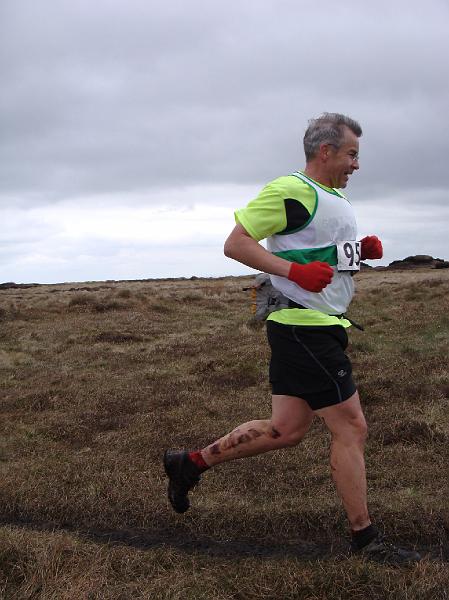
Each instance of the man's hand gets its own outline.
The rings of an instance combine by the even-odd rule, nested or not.
[[[313,292],[320,292],[330,283],[333,276],[333,270],[327,263],[316,261],[302,265],[292,262],[288,276],[288,279],[292,281],[304,289]]]
[[[370,259],[378,259],[382,258],[383,254],[383,248],[381,242],[377,236],[367,236],[361,240],[361,260]]]

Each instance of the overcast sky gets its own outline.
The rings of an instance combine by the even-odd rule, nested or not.
[[[356,210],[360,235],[377,234],[384,242],[384,264],[416,253],[449,259],[449,201],[446,178],[449,155],[449,1],[381,0],[371,3],[354,0],[226,0],[95,0],[0,0],[0,219],[0,281],[52,283],[67,281],[245,274],[254,271],[223,257],[223,243],[234,224],[233,211],[247,204],[269,180],[304,167],[302,139],[308,120],[326,111],[347,113],[363,125],[359,167],[345,192]]]

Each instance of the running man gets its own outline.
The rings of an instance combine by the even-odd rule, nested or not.
[[[360,125],[349,117],[335,113],[326,113],[310,121],[304,137],[305,169],[271,181],[246,208],[236,211],[236,225],[224,244],[225,255],[257,270],[271,274],[273,286],[285,296],[289,307],[271,313],[267,320],[267,334],[271,352],[269,375],[272,391],[272,414],[270,419],[250,421],[239,426],[229,433],[201,450],[187,451],[166,450],[164,457],[164,468],[169,479],[168,496],[173,509],[180,514],[190,507],[188,492],[199,482],[201,474],[217,464],[299,444],[310,427],[315,415],[322,419],[331,433],[331,462],[332,475],[350,525],[352,551],[381,561],[399,563],[421,560],[419,554],[387,543],[371,521],[368,511],[364,451],[367,428],[358,393],[352,377],[351,363],[345,352],[348,342],[347,329],[351,324],[344,315],[354,294],[353,274],[359,269],[361,260],[382,258],[382,242],[375,236],[368,236],[357,242],[357,226],[352,206],[340,191],[346,187],[350,176],[359,168],[359,139],[363,133]],[[267,250],[258,242],[267,239]]]

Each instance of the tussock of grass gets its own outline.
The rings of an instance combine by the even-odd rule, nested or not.
[[[396,423],[385,430],[383,437],[383,444],[390,444],[398,443],[409,444],[422,444],[426,442],[444,443],[445,444],[449,443],[449,435],[441,430],[437,426],[421,421],[405,419],[400,422]]]
[[[296,448],[223,465],[207,473],[193,495],[193,508],[184,516],[175,515],[167,505],[161,455],[165,447],[201,447],[248,419],[268,417],[271,408],[267,379],[268,351],[264,329],[251,324],[250,298],[241,279],[153,281],[7,289],[0,291],[0,507],[0,596],[9,599],[155,598],[180,599],[367,599],[447,600],[449,585],[449,505],[448,501],[449,437],[448,320],[443,300],[449,292],[449,271],[422,271],[418,273],[365,272],[357,276],[358,294],[349,314],[367,327],[365,332],[351,331],[349,349],[370,428],[367,457],[371,510],[377,522],[398,542],[420,548],[427,556],[419,566],[396,570],[346,557],[346,519],[332,484],[328,467],[329,435],[317,420],[305,440]]]
[[[124,343],[141,342],[144,338],[141,336],[137,336],[132,333],[125,333],[114,331],[106,331],[98,334],[95,338],[95,342],[106,343]]]
[[[109,297],[97,298],[95,296],[84,294],[78,294],[71,298],[68,304],[68,309],[75,309],[102,312],[113,310],[124,310],[128,308],[127,304],[118,300]]]

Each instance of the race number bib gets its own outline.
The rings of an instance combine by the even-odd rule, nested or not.
[[[344,241],[337,244],[337,267],[338,271],[360,271],[361,253],[361,242],[353,240],[355,241]]]

